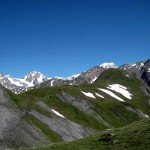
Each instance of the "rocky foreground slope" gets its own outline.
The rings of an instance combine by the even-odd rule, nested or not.
[[[138,121],[131,124],[123,128],[115,129],[108,130],[101,132],[98,133],[93,136],[88,137],[83,139],[71,142],[62,142],[58,144],[55,144],[42,147],[35,149],[36,150],[93,150],[91,149],[98,150],[100,149],[105,150],[118,150],[122,149],[129,150],[148,150],[150,146],[150,119],[144,119],[139,121]],[[33,149],[29,149],[27,150],[31,150]]]
[[[6,90],[1,85],[0,88],[0,148],[1,150],[6,148],[8,147],[12,147],[13,144],[13,147],[21,143],[22,146],[27,146],[25,145],[32,146],[39,146],[41,145],[50,143],[40,130],[35,126],[27,123],[24,118],[26,114],[26,110],[23,111],[17,108],[14,103],[9,96]]]
[[[108,69],[103,71],[96,81],[92,84],[76,85],[67,85],[54,87],[40,88],[30,90],[21,94],[17,95],[12,92],[0,87],[0,105],[1,109],[0,124],[0,149],[9,148],[32,147],[37,147],[63,141],[71,141],[85,137],[107,129],[122,127],[142,118],[148,118],[150,115],[150,107],[149,103],[150,97],[145,94],[142,82],[133,76],[122,70],[118,69]]]

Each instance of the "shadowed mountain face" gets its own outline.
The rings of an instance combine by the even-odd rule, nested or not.
[[[139,80],[125,71],[118,69],[108,69],[103,71],[94,83],[78,85],[67,85],[33,89],[17,95],[10,91],[6,91],[2,86],[0,96],[1,104],[1,111],[0,119],[1,147],[12,148],[39,146],[45,145],[62,141],[71,141],[95,134],[98,131],[102,131],[106,129],[122,127],[142,118],[148,118],[150,115],[149,96],[146,95],[143,88],[143,83]]]

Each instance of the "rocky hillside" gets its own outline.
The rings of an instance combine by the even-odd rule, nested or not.
[[[126,64],[119,67],[119,68],[124,70],[128,72],[129,74],[134,76],[143,81],[144,81],[147,86],[146,88],[148,93],[150,94],[150,59],[147,59],[149,60],[137,62],[132,64]]]
[[[148,150],[150,145],[150,119],[144,119],[139,121],[138,121],[131,124],[123,128],[117,129],[111,129],[101,132],[98,133],[93,136],[76,141],[64,143],[64,142],[57,144],[55,144],[38,148],[34,150],[70,150],[89,150],[93,149],[96,150],[100,149],[105,150],[118,150],[122,149],[131,150]],[[28,149],[31,150],[33,149]]]
[[[106,129],[122,127],[142,118],[148,118],[150,115],[149,97],[144,93],[143,84],[142,82],[133,76],[129,75],[127,72],[117,69],[108,69],[103,71],[96,81],[94,83],[81,85],[68,85],[52,87],[42,88],[33,89],[21,94],[17,95],[8,90],[8,95],[5,90],[1,90],[6,94],[1,97],[1,101],[4,101],[6,95],[12,103],[14,103],[12,108],[16,110],[15,111],[17,118],[12,118],[12,122],[16,123],[9,129],[10,122],[8,122],[9,125],[4,127],[6,132],[10,135],[5,137],[7,140],[2,139],[3,143],[3,146],[11,148],[28,147],[43,145],[50,143],[54,143],[64,141],[71,141],[77,139],[83,138],[87,136],[95,134],[96,132],[106,130]],[[1,116],[0,121],[3,122],[3,116]],[[39,136],[42,139],[38,139]],[[18,121],[20,126],[18,126]],[[39,141],[38,143],[35,141]]]
[[[22,146],[30,146],[28,147],[38,146],[46,144],[49,144],[50,142],[40,130],[35,126],[28,123],[27,122],[25,119],[27,111],[28,110],[21,110],[15,105],[5,89],[1,86],[0,87],[0,149],[3,150],[6,148],[11,147],[15,147],[19,145]]]
[[[103,71],[108,69],[111,68],[117,68],[117,67],[114,63],[110,62],[112,63],[104,63],[99,66],[92,67],[92,68],[88,70],[76,75],[65,79],[66,78],[53,78],[36,86],[37,87],[48,87],[55,86],[70,85],[74,85],[89,84],[93,83],[99,76]]]
[[[37,87],[48,87],[55,86],[70,85],[74,85],[89,84],[93,83],[101,74],[104,70],[106,70],[110,68],[117,68],[117,66],[113,63],[104,63],[99,66],[96,66],[76,76],[70,80],[71,79],[57,78],[53,78],[36,86]],[[150,61],[149,59],[147,60],[138,62],[131,64],[126,64],[122,65],[117,69],[125,70],[128,74],[136,77],[141,80],[145,82],[146,87],[146,91],[149,95],[150,93]]]

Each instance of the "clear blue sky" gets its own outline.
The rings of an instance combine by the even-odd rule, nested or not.
[[[115,62],[118,66],[125,63],[129,63],[150,58],[150,0],[0,0],[0,72],[11,75],[14,77],[21,77],[33,70],[39,71],[49,77],[60,76],[66,77],[73,74],[78,73],[105,62]]]

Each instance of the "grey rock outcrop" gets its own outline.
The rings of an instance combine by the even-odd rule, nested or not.
[[[67,93],[63,92],[61,94],[57,94],[57,97],[64,102],[69,103],[76,107],[80,110],[83,111],[83,112],[93,116],[94,117],[99,121],[103,123],[104,125],[108,127],[113,127],[111,126],[98,114],[93,110],[93,105],[88,101],[84,99],[82,99],[76,98]]]
[[[127,106],[126,108],[132,112],[136,114],[140,117],[143,118],[147,118],[148,116],[142,112],[142,111],[131,106]]]
[[[85,137],[94,133],[92,130],[82,126],[65,118],[63,118],[58,116],[54,116],[51,118],[45,116],[34,110],[33,110],[29,113],[32,115],[42,122],[42,123],[46,124],[49,128],[56,132],[57,134],[61,136],[61,138],[65,141],[71,141],[76,139],[80,139]]]
[[[9,147],[15,148],[24,147],[38,147],[38,146],[50,144],[50,142],[37,127],[32,124],[33,125],[31,125],[24,121],[22,121],[15,129],[13,134],[12,134],[10,139],[9,142]]]
[[[119,69],[121,69],[126,71],[131,75],[136,76],[138,79],[143,80],[150,88],[150,59],[147,59],[149,60],[137,62],[132,64],[126,64],[119,67]]]
[[[4,149],[10,147],[15,148],[23,145],[20,145],[24,142],[24,146],[28,147],[31,146],[37,146],[48,143],[50,142],[43,136],[43,134],[34,127],[26,123],[24,119],[25,113],[19,110],[14,104],[11,100],[6,91],[1,85],[0,88],[0,149]],[[20,144],[19,141],[22,143]],[[39,137],[41,138],[38,138]]]

